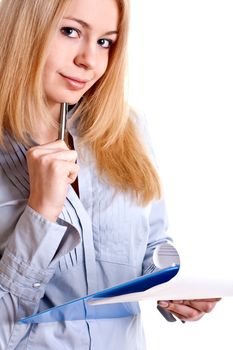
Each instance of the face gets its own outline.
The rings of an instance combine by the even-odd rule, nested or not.
[[[109,52],[111,47],[117,39],[118,11],[116,0],[72,0],[51,43],[43,74],[43,83],[45,93],[49,106],[53,108],[63,102],[71,104],[76,104],[83,95],[105,72],[108,64]]]

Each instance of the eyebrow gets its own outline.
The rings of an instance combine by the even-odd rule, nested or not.
[[[92,29],[91,25],[84,21],[76,18],[74,17],[64,17],[64,19],[66,19],[74,21],[80,24],[81,24],[82,27],[87,29],[92,30],[93,28]],[[111,31],[104,33],[104,35],[111,35],[116,34],[114,35],[118,34],[118,31]]]

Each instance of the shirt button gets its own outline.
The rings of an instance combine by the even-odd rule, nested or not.
[[[32,285],[34,289],[35,288],[39,288],[41,285],[41,283],[37,282],[36,282]]]

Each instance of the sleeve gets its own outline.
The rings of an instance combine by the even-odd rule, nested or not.
[[[16,345],[24,338],[27,330],[24,325],[17,323],[20,318],[25,317],[37,311],[40,300],[44,294],[46,286],[52,277],[55,271],[57,261],[64,255],[74,248],[80,241],[80,236],[78,231],[75,227],[60,219],[55,223],[48,221],[28,206],[26,206],[7,242],[0,263],[0,306],[1,314],[0,337],[0,349],[15,349]]]
[[[162,244],[167,243],[173,243],[172,239],[168,233],[168,218],[167,211],[164,198],[163,197],[159,200],[155,200],[151,203],[148,224],[148,229],[149,233],[146,250],[143,262],[142,269],[142,274],[147,274],[153,272],[159,268],[154,264],[153,255],[156,248]],[[158,166],[155,154],[151,136],[149,130],[147,118],[144,114],[134,114],[134,119],[141,139],[148,152],[148,154],[157,170],[158,170]]]
[[[159,245],[169,242],[173,242],[171,238],[168,233],[168,220],[166,208],[164,199],[163,199],[153,201],[150,212],[149,219],[149,234],[148,238],[146,251],[143,262],[142,270],[143,274],[147,274],[155,271],[158,267],[154,263],[153,257],[154,251]]]

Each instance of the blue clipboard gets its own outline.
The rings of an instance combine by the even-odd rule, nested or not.
[[[91,305],[87,301],[106,298],[133,293],[142,292],[157,285],[167,282],[177,274],[179,270],[179,265],[175,265],[137,278],[90,295],[88,295],[82,298],[76,299],[64,304],[51,308],[47,310],[19,320],[20,323],[28,324],[31,323],[40,323],[61,321],[70,320],[81,320],[102,319],[124,317],[129,317],[127,316],[138,314],[140,310],[137,302],[118,303],[102,305]]]

